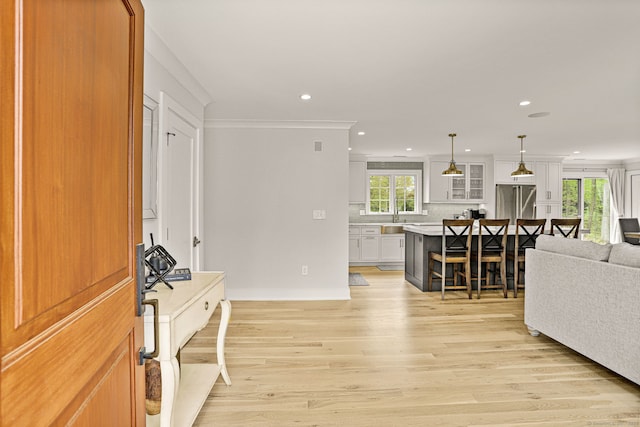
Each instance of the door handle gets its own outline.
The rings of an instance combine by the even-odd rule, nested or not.
[[[139,350],[139,364],[143,366],[146,359],[151,359],[158,356],[159,352],[159,339],[158,316],[158,311],[159,303],[157,299],[153,299],[149,300],[144,298],[145,294],[149,292],[155,292],[157,290],[147,289],[145,285],[145,252],[144,243],[136,244],[136,303],[137,307],[136,314],[138,316],[143,316],[144,312],[142,308],[143,305],[151,305],[154,309],[154,351],[149,354],[144,346]]]
[[[159,339],[158,316],[158,311],[159,303],[157,299],[145,300],[141,301],[143,305],[149,305],[153,307],[154,342],[154,347],[153,352],[147,352],[146,347],[142,347],[139,351],[139,361],[140,365],[143,365],[146,359],[152,359],[158,356],[159,352]]]
[[[198,236],[194,236],[193,239],[193,247],[195,247],[202,242],[196,237]]]

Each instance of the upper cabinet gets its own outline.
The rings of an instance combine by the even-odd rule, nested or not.
[[[358,161],[354,162],[349,162],[349,203],[366,203],[366,162],[362,161]]]
[[[431,161],[429,169],[429,202],[444,202],[449,201],[449,182],[450,178],[441,175],[442,171],[447,169],[449,165],[449,161]]]
[[[517,169],[519,165],[519,161],[496,160],[494,163],[494,179],[496,184],[536,184],[535,176],[514,177],[510,174]],[[537,174],[537,170],[533,172]]]
[[[430,202],[466,202],[479,203],[484,201],[485,197],[485,164],[478,162],[456,163],[456,166],[464,173],[464,177],[449,177],[441,175],[442,171],[448,168],[450,162],[446,161],[432,161],[430,164],[429,186],[430,190]]]
[[[562,199],[562,187],[561,164],[560,162],[555,162],[537,161],[535,164],[535,177],[537,200],[538,201],[561,203]]]

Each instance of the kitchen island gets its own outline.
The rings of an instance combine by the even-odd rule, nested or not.
[[[442,247],[442,223],[435,225],[408,225],[404,226],[405,236],[405,279],[423,292],[427,291],[428,275],[428,257],[430,251],[441,251]],[[507,252],[513,251],[515,240],[515,225],[510,225],[508,230],[507,247]],[[476,220],[473,231],[472,249],[477,247],[478,224]],[[433,282],[431,291],[441,291],[441,283],[440,279],[435,278]],[[511,276],[513,271],[513,267],[512,263],[507,263],[507,277]],[[475,277],[477,267],[476,263],[472,261],[472,276]],[[512,289],[513,285],[512,280],[507,279],[508,284],[508,288]],[[476,281],[472,281],[472,288],[477,289]],[[453,265],[448,264],[446,268],[453,268]]]

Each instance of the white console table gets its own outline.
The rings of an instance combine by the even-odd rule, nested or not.
[[[231,312],[231,303],[224,299],[224,272],[201,272],[192,274],[192,280],[188,281],[171,282],[173,291],[161,283],[153,288],[158,291],[146,294],[147,299],[158,299],[159,355],[157,359],[161,367],[162,392],[161,413],[153,416],[147,415],[147,426],[183,427],[192,425],[220,373],[227,385],[231,385],[224,358],[224,343]],[[177,353],[195,333],[206,326],[219,303],[221,307],[221,317],[217,341],[217,363],[179,364],[176,358]],[[144,322],[146,351],[151,351],[154,345],[153,316],[153,307],[146,307]]]

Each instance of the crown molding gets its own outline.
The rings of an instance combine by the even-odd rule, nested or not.
[[[207,91],[193,75],[188,70],[185,66],[168,47],[158,34],[154,32],[150,26],[146,24],[145,29],[145,50],[161,64],[165,67],[168,72],[189,92],[204,106],[208,105],[213,99]]]
[[[239,120],[231,119],[227,120],[215,119],[205,119],[205,128],[223,128],[246,129],[319,129],[342,130],[348,130],[358,122],[352,121],[340,121],[308,120],[284,120],[280,121],[256,120]]]

